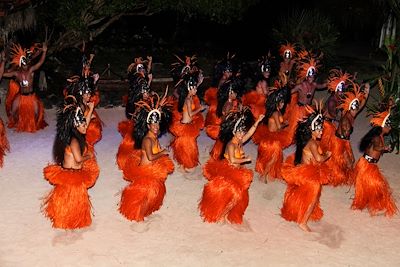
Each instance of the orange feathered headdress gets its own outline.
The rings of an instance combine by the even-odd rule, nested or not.
[[[330,72],[329,79],[328,77],[327,87],[330,92],[335,92],[339,90],[343,91],[346,82],[349,82],[352,76],[348,73],[346,72],[344,73],[340,70],[336,69],[332,69]]]
[[[341,102],[339,106],[338,104],[338,109],[343,109],[344,111],[348,111],[352,109],[357,109],[359,106],[361,101],[364,97],[364,95],[360,90],[360,86],[357,84],[351,81],[352,87],[353,87],[353,91],[346,92],[342,98],[340,102]]]
[[[390,115],[390,109],[385,111],[373,114],[373,118],[370,121],[370,123],[374,126],[379,126],[383,128],[387,123],[389,119]]]
[[[317,70],[320,66],[319,61],[311,57],[310,58],[306,58],[300,61],[300,64],[298,68],[298,75],[297,73],[298,79],[304,79],[309,76],[312,76],[316,74]]]
[[[22,48],[19,44],[13,44],[11,48],[12,61],[11,63],[21,67],[24,61],[26,65],[26,50]]]
[[[286,45],[281,45],[279,51],[279,53],[282,57],[287,58],[293,58],[296,52],[295,48],[294,47],[291,43],[287,43]]]
[[[321,99],[318,103],[318,101],[314,99],[314,107],[309,105],[305,105],[306,114],[307,114],[305,119],[304,120],[305,122],[309,121],[310,127],[312,131],[319,130],[323,129],[323,126],[324,118],[322,114],[323,106],[323,102]]]
[[[168,92],[168,87],[167,87],[163,97],[160,100],[160,96],[156,93],[153,94],[149,99],[149,101],[139,101],[134,104],[138,106],[146,109],[148,112],[146,119],[147,124],[148,123],[159,123],[161,119],[161,114],[164,107],[170,106],[173,104],[168,100],[167,96]]]
[[[174,54],[174,55],[178,60],[179,61],[171,64],[172,69],[171,72],[173,72],[178,71],[180,75],[184,75],[189,73],[193,73],[194,72],[199,71],[199,69],[196,65],[197,63],[197,59],[196,55],[189,56],[185,56],[185,60],[181,59],[178,55]]]

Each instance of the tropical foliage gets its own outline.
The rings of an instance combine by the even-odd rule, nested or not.
[[[293,43],[299,44],[309,51],[313,50],[318,53],[321,52],[328,56],[333,54],[335,45],[339,35],[339,33],[329,18],[321,13],[317,10],[305,10],[293,9],[287,16],[283,16],[278,22],[277,27],[273,29],[274,39],[282,43],[287,41]]]
[[[51,48],[57,51],[70,47],[77,46],[83,41],[87,41],[95,38],[103,32],[112,24],[124,16],[148,16],[165,11],[175,12],[189,18],[197,16],[210,18],[210,19],[220,23],[229,23],[235,20],[239,20],[245,11],[260,0],[217,0],[213,1],[203,0],[181,0],[177,1],[171,0],[64,0],[56,1],[48,0],[43,2],[42,7],[37,9],[42,11],[38,17],[44,23],[48,25],[55,25],[55,34],[52,36],[58,36],[53,41]]]
[[[383,26],[381,32],[380,44],[381,48],[385,53],[387,57],[385,64],[381,66],[381,73],[373,80],[379,92],[377,96],[371,95],[373,101],[366,107],[371,114],[377,112],[382,111],[391,107],[391,118],[392,130],[390,136],[388,136],[388,141],[394,150],[396,147],[396,152],[399,153],[400,145],[400,50],[399,52],[400,40],[396,37],[397,27],[397,21],[396,16],[389,15],[387,22]],[[395,12],[391,14],[397,14]]]

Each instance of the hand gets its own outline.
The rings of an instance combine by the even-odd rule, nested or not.
[[[169,155],[169,151],[165,148],[161,150],[160,153],[160,154],[168,156]]]
[[[45,52],[47,51],[47,43],[44,42],[42,45],[42,51]]]
[[[151,62],[152,62],[152,56],[147,56],[148,61]]]
[[[90,111],[93,111],[94,107],[94,102],[88,102],[87,105],[88,106]]]
[[[332,153],[331,151],[327,151],[325,154],[327,158],[327,159],[331,157]]]
[[[266,115],[262,114],[258,117],[257,122],[257,123],[261,122],[264,118],[265,116]]]

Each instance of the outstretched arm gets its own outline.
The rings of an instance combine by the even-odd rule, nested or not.
[[[325,82],[326,83],[318,84],[317,82],[316,87],[316,89],[319,90],[325,89],[327,87],[327,83]]]
[[[17,71],[13,70],[14,71],[9,71],[3,72],[3,75],[2,76],[7,78],[16,77],[18,73]]]

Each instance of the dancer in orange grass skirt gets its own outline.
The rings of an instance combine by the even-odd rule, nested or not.
[[[335,186],[347,184],[351,185],[354,181],[352,179],[353,164],[355,163],[353,152],[351,147],[350,138],[352,132],[355,119],[357,115],[362,109],[366,102],[369,94],[369,84],[365,84],[364,91],[362,92],[359,85],[351,81],[349,89],[341,99],[340,104],[337,108],[341,110],[341,116],[335,133],[330,140],[330,148],[332,152],[332,157],[326,162],[331,171],[329,184]]]
[[[218,92],[218,100],[216,113],[218,120],[222,121],[225,116],[231,112],[241,111],[242,107],[240,97],[244,89],[243,81],[235,77],[233,77],[223,84]],[[210,125],[206,128],[210,136],[212,132],[213,139],[216,138],[215,142],[210,152],[211,157],[217,160],[223,151],[224,147],[223,142],[218,138],[220,129],[220,124],[216,124],[214,125]]]
[[[279,48],[279,53],[283,60],[280,62],[280,66],[278,74],[278,80],[279,86],[276,86],[281,88],[283,87],[287,87],[291,89],[295,86],[296,74],[294,70],[297,68],[296,64],[297,60],[299,60],[302,58],[298,58],[297,52],[295,46],[292,44],[287,42],[286,44],[282,44]],[[288,102],[285,113],[284,120],[288,120],[290,114],[293,108],[297,105],[298,99],[298,94],[292,94],[288,100],[284,102]]]
[[[8,117],[8,128],[14,128],[19,132],[35,132],[47,126],[47,124],[44,120],[44,108],[43,104],[34,92],[33,85],[34,72],[39,69],[44,62],[47,50],[47,46],[44,42],[41,49],[42,53],[40,59],[35,65],[30,66],[30,58],[27,54],[27,50],[22,48],[19,44],[12,47],[12,64],[18,67],[18,69],[8,71],[3,74],[4,77],[15,77],[15,82],[10,82],[10,86],[6,101],[6,110]]]
[[[179,84],[179,97],[177,111],[175,108],[173,115],[173,120],[169,129],[169,130],[174,137],[173,138],[170,145],[173,151],[174,158],[180,166],[185,172],[189,172],[199,164],[199,154],[197,142],[197,138],[200,134],[200,130],[204,127],[204,119],[201,113],[205,108],[205,106],[201,105],[199,100],[196,94],[198,85],[202,82],[202,76],[197,73],[192,73],[185,76]]]
[[[297,99],[293,95],[289,105],[284,119],[288,121],[288,126],[285,130],[292,139],[293,144],[295,129],[296,131],[297,122],[302,119],[305,115],[305,105],[311,105],[316,90],[322,89],[326,87],[325,83],[321,84],[316,82],[315,79],[319,66],[319,58],[312,54],[306,51],[302,51],[304,52],[299,52],[300,61],[298,63],[297,77],[299,82],[291,91],[292,95],[297,93]]]
[[[321,105],[314,110],[310,106],[306,106],[306,112],[312,113],[304,121],[299,123],[296,132],[296,149],[295,154],[288,157],[282,168],[282,175],[287,184],[287,188],[284,196],[283,205],[281,209],[281,215],[285,220],[297,222],[300,228],[305,231],[311,231],[307,224],[310,219],[315,221],[321,219],[323,215],[323,211],[320,207],[319,200],[323,184],[328,183],[328,178],[329,170],[324,163],[331,155],[330,151],[322,152],[319,142],[323,131],[323,117],[321,113]]]
[[[45,167],[43,171],[45,179],[49,181],[54,187],[44,200],[42,210],[46,216],[51,220],[53,228],[72,229],[87,227],[92,223],[91,213],[91,205],[87,190],[93,186],[99,174],[99,168],[92,154],[87,149],[85,138],[87,127],[90,123],[92,112],[94,107],[93,103],[89,103],[89,111],[85,117],[74,97],[67,97],[65,100],[65,106],[58,111],[57,118],[57,133],[54,145],[54,152],[56,163]]]
[[[339,112],[338,108],[340,100],[344,97],[345,90],[351,84],[352,80],[351,81],[352,76],[348,73],[344,73],[338,69],[332,69],[329,74],[329,77],[327,83],[327,87],[330,94],[325,104],[326,108],[324,112],[324,129],[321,140],[321,146],[324,151],[328,150],[329,152],[331,149],[331,140],[334,136],[337,128],[337,123],[339,120]]]
[[[289,89],[285,88],[280,89],[269,95],[266,104],[267,113],[265,119],[267,122],[267,129],[264,134],[258,148],[258,154],[255,169],[260,175],[261,180],[265,182],[278,178],[282,178],[281,169],[283,162],[283,149],[289,146],[291,142],[291,138],[283,130],[287,125],[287,121],[282,120],[285,112],[286,103],[285,102],[289,93]]]
[[[165,181],[168,175],[174,171],[174,165],[172,161],[168,156],[168,152],[164,149],[161,149],[158,139],[159,135],[166,132],[171,115],[170,106],[166,99],[166,95],[160,100],[158,95],[153,95],[148,102],[141,101],[138,103],[138,109],[134,114],[135,126],[133,134],[135,149],[127,160],[123,170],[124,178],[131,183],[123,190],[119,207],[120,213],[129,220],[142,221],[148,216],[160,208],[166,193]]]
[[[209,137],[215,140],[218,136],[218,130],[222,120],[221,118],[217,116],[218,93],[222,86],[224,84],[233,77],[236,76],[234,69],[235,68],[233,60],[236,55],[230,56],[228,53],[226,58],[218,62],[215,66],[214,71],[214,75],[211,87],[207,89],[205,93],[204,98],[205,103],[209,106],[208,111],[206,115],[205,122],[206,132]]]
[[[9,143],[6,135],[6,131],[5,126],[2,119],[0,117],[0,167],[3,167],[4,159],[6,152],[9,152],[10,146],[9,148]],[[0,81],[2,77],[2,76],[4,72],[4,67],[5,63],[4,58],[4,52],[1,53],[0,66]]]
[[[133,152],[134,148],[134,141],[133,136],[134,122],[133,118],[135,110],[133,104],[129,111],[130,118],[119,123],[118,128],[123,138],[119,146],[118,151],[116,156],[116,160],[118,167],[122,170],[129,155]],[[147,102],[151,93],[145,78],[140,76],[135,82],[130,83],[130,86],[134,86],[130,89],[129,98],[129,103],[143,101]]]
[[[249,157],[245,155],[242,147],[245,142],[249,140],[256,129],[259,123],[264,117],[262,114],[255,123],[247,130],[253,120],[252,115],[248,108],[238,112],[233,112],[227,115],[222,123],[219,138],[223,141],[225,148],[223,153],[218,160],[211,158],[204,166],[203,173],[209,182],[204,186],[201,200],[199,204],[200,214],[204,221],[212,223],[222,221],[226,219],[231,223],[236,224],[242,224],[243,220],[243,216],[248,205],[249,199],[248,190],[252,181],[253,176],[253,172],[241,165],[252,161]]]
[[[173,80],[173,84],[177,85],[184,76],[191,73],[198,73],[202,72],[202,70],[199,66],[197,62],[197,58],[195,55],[189,56],[185,56],[185,60],[182,60],[179,56],[175,55],[174,55],[178,60],[178,62],[175,62],[171,64],[171,68],[170,72]],[[173,92],[173,96],[177,99],[179,98],[178,88],[180,87],[176,86],[175,87]]]
[[[255,120],[261,115],[265,115],[266,109],[265,105],[268,95],[272,93],[277,88],[269,86],[269,79],[271,72],[271,60],[270,55],[260,58],[258,64],[258,80],[255,87],[255,90],[252,90],[244,95],[242,99],[243,106],[249,106]],[[255,144],[259,144],[268,130],[266,125],[263,123],[259,125],[259,126],[254,134],[253,133],[252,139]]]
[[[375,113],[371,123],[373,127],[362,139],[360,145],[360,149],[364,154],[357,162],[354,170],[355,188],[355,196],[352,203],[351,208],[362,210],[367,208],[371,215],[375,215],[382,213],[389,217],[393,216],[398,211],[389,185],[385,178],[382,174],[377,164],[383,153],[388,152],[390,148],[385,145],[383,136],[388,134],[391,131],[390,110],[378,113]]]
[[[89,103],[95,105],[91,98],[95,86],[93,78],[90,77],[85,79],[75,76],[68,80],[70,83],[66,90],[66,94],[74,96],[77,101],[79,106],[86,117],[86,115],[90,110]],[[85,138],[90,152],[94,153],[94,146],[102,137],[102,123],[94,109],[93,109],[90,123],[87,128]]]

